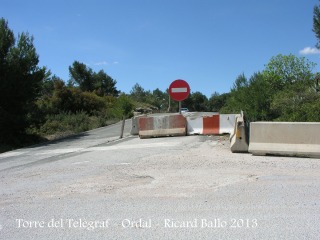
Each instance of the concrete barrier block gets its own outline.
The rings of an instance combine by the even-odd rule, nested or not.
[[[230,146],[231,152],[236,153],[244,153],[248,152],[248,149],[249,145],[247,141],[247,134],[245,121],[243,113],[236,115],[235,119],[234,128],[231,133],[230,136]]]
[[[199,113],[199,115],[200,116],[193,117],[195,116],[188,116],[187,119],[187,131],[188,135],[210,135],[225,134],[225,133],[229,134],[233,131],[235,120],[235,118],[236,114],[222,114],[220,115],[215,113],[211,113],[211,115],[200,115],[203,113]]]
[[[219,130],[219,134],[231,134],[233,132],[235,124],[237,114],[220,114],[219,117],[219,121],[220,125]]]
[[[132,125],[130,133],[132,135],[138,135],[139,133],[139,118],[147,116],[145,115],[141,115],[139,116],[134,116],[132,119]]]
[[[320,123],[316,122],[310,123],[312,122],[254,122],[250,124],[250,137],[249,152],[255,155],[268,155],[266,154],[275,155],[298,156],[305,157],[313,157],[320,158]]]
[[[139,137],[142,138],[160,137],[167,136],[185,136],[186,134],[186,128],[187,126],[185,117],[181,115],[170,115],[168,116],[159,116],[147,117],[143,117],[139,119]]]

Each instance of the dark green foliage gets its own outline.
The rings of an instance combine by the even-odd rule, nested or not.
[[[107,103],[105,97],[101,97],[92,92],[84,92],[77,88],[69,87],[65,86],[64,82],[60,80],[56,79],[54,82],[54,90],[51,96],[46,96],[41,99],[37,101],[38,106],[44,113],[49,114],[55,114],[67,112],[74,113],[80,112],[84,112],[89,115],[94,115],[95,113],[104,111],[107,107]]]
[[[0,21],[0,143],[7,143],[13,141],[20,136],[25,133],[25,130],[30,124],[29,120],[36,107],[34,103],[35,99],[39,96],[42,82],[46,74],[46,69],[38,67],[39,58],[33,43],[33,37],[27,33],[23,33],[18,36],[16,42],[13,33],[9,28],[7,22],[2,18]]]
[[[163,92],[157,88],[153,91],[145,91],[143,87],[140,84],[136,83],[133,87],[130,93],[130,97],[137,102],[151,105],[155,107],[160,111],[165,112],[168,110],[169,102],[169,96],[168,91]],[[182,107],[186,107],[191,111],[208,111],[209,109],[208,104],[208,100],[206,96],[200,92],[195,92],[190,94],[188,98],[182,101]],[[171,99],[170,100],[171,111],[178,112],[179,108],[178,102]]]
[[[301,81],[291,85],[286,86],[284,90],[280,92],[275,95],[271,105],[271,109],[276,112],[278,116],[276,120],[283,121],[320,121],[320,94],[315,91],[312,87],[313,82],[310,78],[310,80]]]
[[[316,64],[309,61],[303,57],[297,57],[291,54],[289,55],[282,55],[280,54],[272,58],[266,66],[264,73],[268,79],[269,82],[272,86],[275,91],[283,89],[286,85],[295,83],[296,82],[302,81],[310,79],[313,76],[312,71]]]
[[[248,119],[252,121],[271,120],[273,117],[272,113],[269,111],[270,107],[270,102],[272,98],[273,92],[272,88],[270,84],[262,73],[256,73],[248,80],[242,75],[239,76],[234,87],[231,91],[230,96],[227,101],[227,105],[222,109],[222,113],[226,112],[239,113],[242,109],[246,114]]]
[[[86,131],[103,126],[105,126],[106,122],[105,118],[96,116],[90,116],[84,112],[80,112],[76,113],[61,113],[53,115],[48,115],[45,122],[38,131],[42,135],[48,136],[49,135],[55,135],[55,137],[63,137],[67,135],[74,134]]]
[[[320,93],[320,73],[318,73],[315,75],[314,82],[314,86],[313,86],[315,91],[318,93],[319,91]]]
[[[120,91],[117,90],[115,86],[117,82],[108,75],[102,70],[101,69],[98,73],[94,73],[93,75],[94,87],[96,94],[100,96],[118,96],[120,92]]]
[[[153,90],[152,94],[150,94],[149,98],[151,98],[149,102],[150,102],[150,104],[156,107],[160,110],[162,111],[166,111],[168,107],[168,94],[166,92],[162,92],[158,87],[157,89]]]
[[[118,118],[122,118],[124,115],[127,119],[127,117],[132,117],[133,107],[134,106],[131,100],[127,95],[123,94],[121,94],[118,98],[114,106],[114,113]]]
[[[90,119],[88,115],[84,112],[80,112],[75,114],[69,113],[61,113],[53,115],[48,115],[45,123],[41,126],[40,131],[43,134],[48,135],[52,135],[54,134],[67,132],[76,133],[83,131],[89,130],[90,123]]]
[[[140,84],[136,83],[130,92],[130,97],[135,103],[136,101],[136,107],[148,106],[152,106],[163,112],[167,111],[169,104],[169,96],[167,92],[168,91],[163,92],[159,89],[158,88],[152,91],[146,91]],[[173,101],[170,103],[174,104]]]
[[[318,41],[317,45],[316,43],[317,48],[320,48],[320,10],[319,6],[315,6],[314,8],[313,23],[313,31],[315,34]]]
[[[8,26],[8,22],[1,18],[0,21],[0,53],[1,67],[3,68],[5,65],[7,61],[6,61],[11,48],[12,48],[15,43],[15,40],[13,32]]]
[[[247,117],[250,121],[259,121],[263,120],[270,121],[274,120],[287,121],[320,121],[320,116],[319,111],[320,107],[319,102],[319,95],[316,91],[317,87],[316,81],[312,73],[314,63],[308,61],[304,58],[299,58],[292,55],[285,56],[279,55],[270,59],[270,62],[266,65],[266,69],[260,73],[255,73],[248,81],[243,74],[237,78],[225,105],[221,110],[222,113],[236,113],[242,110],[246,113]]]
[[[182,102],[182,107],[185,107],[189,109],[189,111],[208,111],[208,100],[206,96],[200,92],[196,91],[198,92],[191,93],[187,99]]]
[[[208,110],[212,112],[220,112],[220,111],[224,105],[225,106],[230,95],[230,93],[225,93],[220,95],[219,93],[215,92],[215,93],[211,95],[210,99],[208,101]]]
[[[94,91],[100,96],[118,96],[119,92],[115,86],[117,82],[109,76],[102,70],[97,73],[93,72],[93,70],[82,63],[75,61],[72,66],[69,67],[70,77],[71,75],[70,85],[74,85],[78,86],[83,91],[93,92]]]
[[[93,91],[94,89],[93,71],[84,64],[77,61],[75,61],[69,68],[69,70],[71,78],[71,82],[79,86],[82,91]]]
[[[136,83],[133,87],[131,91],[130,90],[130,95],[132,99],[138,102],[146,102],[147,94],[147,93],[144,89],[140,84]]]
[[[49,71],[48,73],[43,82],[41,88],[41,92],[40,97],[52,96],[54,89],[54,83],[57,81],[64,81],[60,79],[60,78],[54,75],[51,78],[48,74],[52,74]]]

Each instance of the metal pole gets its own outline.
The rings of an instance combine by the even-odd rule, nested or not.
[[[179,101],[179,114],[181,114],[181,101]]]

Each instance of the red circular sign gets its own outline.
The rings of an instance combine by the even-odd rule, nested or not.
[[[182,101],[186,99],[189,95],[190,93],[190,89],[189,85],[186,81],[179,79],[172,82],[169,87],[169,93],[172,99],[178,101]]]

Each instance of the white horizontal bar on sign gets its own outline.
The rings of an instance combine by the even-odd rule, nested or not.
[[[187,88],[186,87],[184,88],[172,88],[171,92],[173,93],[186,92],[187,92]]]

